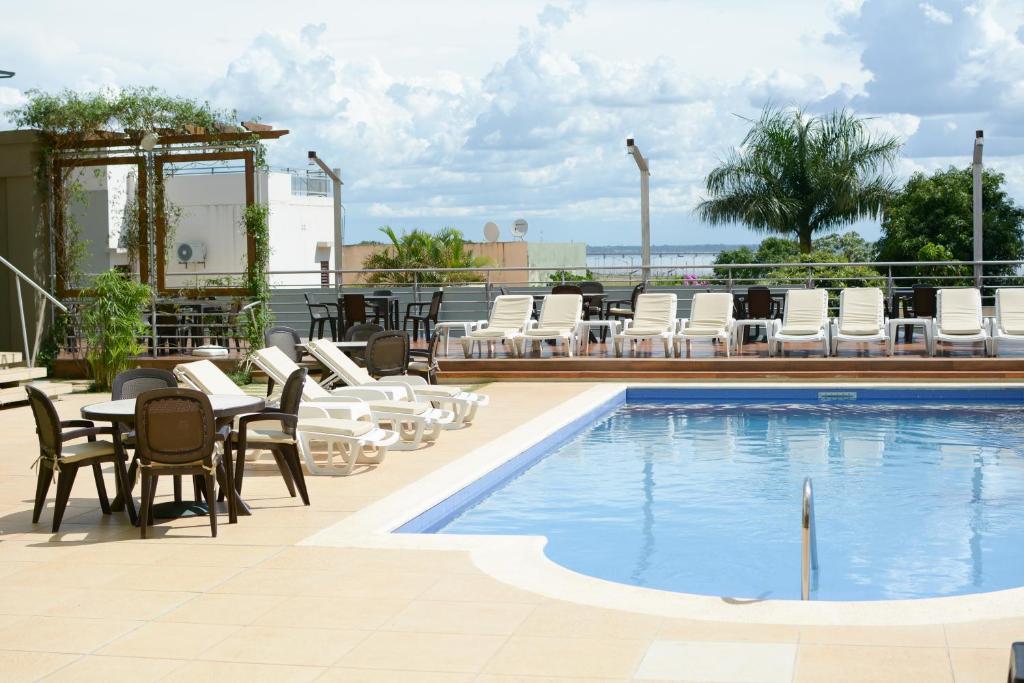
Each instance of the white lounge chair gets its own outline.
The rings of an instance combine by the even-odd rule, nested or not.
[[[990,346],[989,351],[992,356],[998,356],[998,345],[1000,341],[1015,341],[1024,342],[1024,288],[998,288],[995,293],[995,317],[989,321]]]
[[[671,346],[676,327],[676,314],[677,298],[674,293],[644,293],[637,297],[633,319],[624,321],[623,331],[613,337],[616,356],[622,356],[624,343],[628,340],[632,343],[645,339],[660,339],[663,345],[665,356],[672,356]]]
[[[485,395],[464,391],[461,387],[446,385],[431,385],[424,378],[417,376],[392,376],[376,380],[341,351],[328,339],[321,339],[307,343],[307,349],[318,360],[336,377],[352,388],[362,387],[402,392],[398,398],[407,400],[441,404],[454,413],[454,420],[446,428],[457,428],[470,423],[475,417],[478,408],[489,404],[489,398]],[[332,393],[342,392],[346,389],[333,389]]]
[[[452,422],[455,416],[452,412],[433,407],[428,403],[389,399],[387,394],[376,388],[345,388],[333,393],[323,388],[311,379],[307,378],[302,391],[303,400],[312,404],[335,404],[339,402],[365,403],[369,407],[372,420],[380,426],[385,426],[399,433],[401,440],[392,447],[396,450],[414,450],[420,448],[424,442],[431,442],[437,439],[443,426]],[[256,351],[253,356],[253,362],[278,384],[299,367],[277,347],[268,347]]]
[[[884,344],[888,353],[888,334],[885,316],[883,293],[879,288],[846,288],[841,291],[839,316],[831,321],[831,348],[833,355],[837,352],[840,341],[856,343],[879,342]]]
[[[468,334],[460,338],[465,356],[469,359],[478,343],[486,343],[489,355],[493,355],[496,342],[505,340],[512,343],[513,354],[517,348],[515,340],[523,334],[529,322],[533,307],[533,297],[528,295],[502,295],[495,298],[488,320],[477,322],[475,329],[470,330]]]
[[[725,353],[728,358],[731,354],[731,348],[734,335],[733,320],[734,301],[732,293],[716,292],[700,292],[693,296],[690,316],[679,320],[679,333],[674,340],[675,356],[680,357],[684,344],[686,357],[690,356],[692,340],[718,340],[725,343]]]
[[[951,344],[971,344],[983,342],[987,354],[990,339],[983,316],[980,290],[973,288],[942,288],[936,292],[936,315],[934,326],[932,355],[936,354],[939,341]]]
[[[823,289],[795,289],[787,291],[783,321],[773,320],[769,326],[769,355],[782,354],[784,342],[820,342],[824,356],[828,357],[830,350],[828,310],[828,298],[827,291]]]
[[[582,296],[577,294],[551,294],[545,297],[538,321],[529,321],[525,332],[517,338],[519,356],[525,354],[528,344],[536,350],[541,341],[550,340],[560,341],[567,355],[571,357],[574,352],[576,334],[582,315]]]

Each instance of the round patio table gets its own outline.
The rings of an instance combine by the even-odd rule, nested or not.
[[[124,449],[119,428],[123,425],[133,426],[134,422],[136,399],[122,399],[91,404],[81,408],[81,415],[85,419],[101,422],[110,422],[114,429],[114,439],[115,447]],[[265,399],[255,396],[221,395],[208,395],[218,428],[225,424],[230,424],[234,417],[243,414],[257,412],[265,407]],[[199,502],[175,501],[155,504],[152,509],[154,518],[164,519],[208,514],[207,505]],[[251,515],[250,508],[239,495],[237,509],[239,515]],[[119,509],[123,502],[118,495],[112,507]],[[134,478],[129,476],[129,486]],[[224,457],[230,457],[229,453]]]

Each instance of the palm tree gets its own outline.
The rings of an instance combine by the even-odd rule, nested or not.
[[[463,235],[458,229],[446,227],[434,234],[418,229],[398,234],[388,225],[379,229],[388,237],[390,244],[366,257],[363,263],[364,269],[386,269],[390,270],[423,269],[479,268],[490,264],[488,259],[477,256],[467,248]],[[410,272],[370,273],[366,281],[373,283],[410,284],[416,279],[422,284],[440,284],[479,281],[483,279],[479,274],[470,272],[448,272],[430,271],[417,274]]]
[[[863,218],[879,217],[895,189],[895,179],[889,175],[902,143],[896,137],[871,135],[862,119],[845,110],[822,116],[808,116],[804,110],[783,110],[767,106],[744,138],[741,147],[705,178],[707,197],[694,210],[699,217],[711,224],[742,223],[756,231],[798,236],[802,253],[810,253],[813,234],[834,230]]]

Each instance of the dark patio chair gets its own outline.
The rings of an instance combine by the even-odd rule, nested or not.
[[[551,292],[553,294],[574,294],[582,296],[583,292],[582,288],[578,285],[574,284],[568,284],[564,283],[553,286]]]
[[[317,338],[323,338],[325,325],[329,325],[332,339],[337,339],[337,331],[338,317],[336,312],[332,312],[330,304],[312,301],[309,294],[305,292],[304,296],[310,317],[309,340],[314,339],[314,329],[316,328],[317,334]]]
[[[136,399],[135,420],[137,451],[142,479],[142,495],[140,518],[140,536],[146,538],[158,477],[166,475],[188,475],[201,477],[207,504],[212,537],[217,537],[216,475],[222,477],[228,500],[229,523],[237,522],[235,489],[229,455],[218,448],[218,441],[226,451],[230,446],[230,425],[217,431],[215,418],[209,398],[202,392],[185,388],[153,389],[143,393]]]
[[[937,288],[931,285],[915,284],[912,288],[911,308],[908,317],[919,318],[934,318],[937,313]],[[906,325],[904,328],[904,337],[905,343],[912,343],[914,327],[913,325]]]
[[[384,327],[380,325],[371,323],[360,323],[348,328],[345,333],[345,341],[368,341],[373,334],[384,331]],[[347,353],[358,365],[365,367],[365,349],[353,349]]]
[[[443,290],[437,290],[432,293],[430,302],[412,302],[407,305],[406,313],[402,323],[402,331],[406,331],[410,319],[413,323],[413,342],[418,341],[419,324],[423,323],[425,339],[429,342],[431,338],[431,324],[436,325],[439,316],[443,298]],[[426,307],[426,313],[423,312]]]
[[[366,352],[366,370],[374,378],[403,375],[407,374],[409,361],[409,337],[407,333],[400,331],[385,331],[374,334],[368,341]]]
[[[767,321],[777,318],[779,314],[776,304],[768,287],[764,286],[752,286],[748,288],[746,299],[746,309],[745,318],[752,320],[764,320],[767,335]],[[751,326],[744,329],[745,341],[750,341],[753,337]]]
[[[605,310],[604,319],[609,320],[613,318],[619,320],[632,319],[635,311],[637,298],[646,291],[646,283],[640,283],[634,287],[629,300],[610,300],[605,303]],[[602,342],[606,331],[602,329]]]
[[[583,314],[586,319],[591,319],[595,316],[599,319],[602,317],[604,309],[604,287],[602,283],[597,281],[581,281],[579,286],[585,296]]]
[[[409,374],[417,375],[423,377],[430,384],[436,384],[436,375],[439,368],[436,359],[436,352],[440,339],[437,334],[429,340],[426,349],[410,349],[408,353],[409,359],[407,370]]]
[[[266,347],[275,347],[281,350],[288,358],[297,363],[302,362],[303,351],[299,346],[301,340],[296,330],[286,326],[274,326],[264,330],[264,342]],[[275,384],[273,378],[268,378],[267,396],[271,396]]]
[[[392,305],[393,301],[397,305],[397,301],[389,298],[384,300],[376,300],[368,303],[368,308],[373,314],[373,322],[377,322],[384,321],[384,327],[391,330],[392,326],[393,318],[397,318],[397,310],[394,311],[394,315],[392,315]],[[392,290],[386,289],[373,290],[373,296],[391,297],[393,294]]]
[[[367,323],[367,303],[363,294],[343,294],[340,301],[342,337],[354,325]],[[379,322],[375,317],[373,323]]]
[[[284,385],[278,407],[265,409],[259,413],[247,414],[239,418],[237,431],[232,434],[232,441],[237,445],[234,478],[235,489],[240,495],[244,478],[246,452],[251,447],[270,450],[291,496],[296,496],[296,487],[304,505],[310,505],[309,498],[299,455],[297,434],[298,412],[307,372],[304,368],[299,368],[290,375]]]
[[[101,464],[105,462],[115,462],[115,474],[127,491],[127,477],[122,459],[118,467],[118,452],[112,439],[99,441],[96,437],[102,435],[114,436],[114,427],[96,427],[93,421],[85,420],[71,420],[61,421],[52,402],[44,392],[31,385],[25,386],[36,425],[39,444],[39,455],[35,465],[38,469],[32,519],[33,524],[38,523],[52,480],[57,477],[57,489],[51,529],[53,533],[58,533],[78,469],[85,466],[92,468],[101,509],[104,515],[112,514],[104,482]],[[82,438],[88,441],[67,445],[66,442]]]

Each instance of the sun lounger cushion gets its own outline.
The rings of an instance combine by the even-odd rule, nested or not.
[[[472,331],[469,335],[476,338],[488,338],[503,337],[506,333],[521,331],[528,317],[533,305],[533,296],[521,295],[504,295],[496,298],[486,328]]]
[[[305,431],[342,436],[357,437],[365,434],[376,427],[371,423],[364,421],[339,420],[326,418],[299,419],[298,428]]]
[[[549,338],[567,335],[572,331],[572,327],[560,328],[555,328],[547,327],[545,328],[534,328],[529,330],[524,334],[529,337]]]
[[[633,336],[656,335],[671,331],[674,324],[677,298],[675,294],[659,293],[646,293],[638,296],[632,325],[624,333]]]
[[[432,407],[423,403],[407,401],[397,401],[373,400],[368,403],[372,409],[385,412],[400,413],[412,415],[417,415],[428,412]]]
[[[939,306],[938,314],[939,328],[942,334],[957,335],[978,335],[982,330],[980,293],[976,289],[970,288],[960,289],[941,289],[938,294]]]
[[[687,336],[716,336],[722,333],[724,327],[697,326],[693,326],[688,323],[684,330],[684,331]]]
[[[1005,333],[1016,335],[1024,335],[1024,288],[1005,288],[997,290],[997,313],[1000,326]]]
[[[684,330],[688,334],[712,334],[727,328],[733,305],[733,296],[728,293],[715,293],[701,292],[694,296],[689,319]]]
[[[842,335],[858,336],[877,335],[880,331],[880,322],[882,309],[882,292],[876,288],[846,288],[841,295],[839,330]]]
[[[215,364],[208,360],[201,360],[178,365],[176,369],[183,374],[203,392],[209,394],[232,395],[244,394],[243,390],[218,368]]]
[[[818,334],[825,323],[826,310],[824,290],[790,290],[787,294],[785,317],[781,331],[782,335],[792,335],[801,336]]]

